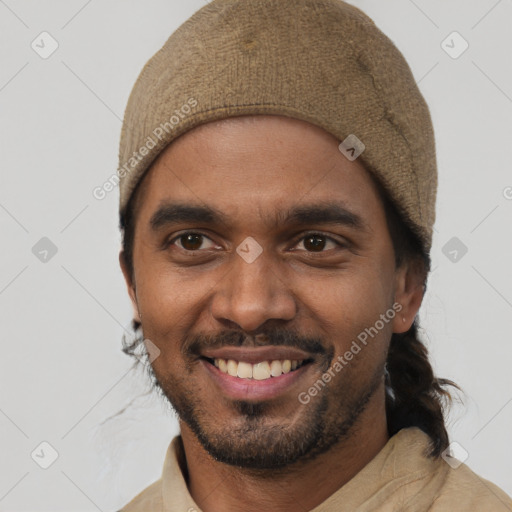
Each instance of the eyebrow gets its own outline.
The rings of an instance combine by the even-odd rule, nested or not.
[[[368,225],[361,216],[351,211],[342,202],[328,201],[323,201],[319,203],[293,207],[289,210],[277,212],[273,222],[274,226],[282,224],[298,225],[317,224],[342,225],[355,229],[364,231],[368,230]],[[149,222],[150,227],[152,231],[157,231],[166,226],[181,223],[201,223],[211,225],[230,224],[228,216],[214,207],[173,202],[163,202],[152,216]]]

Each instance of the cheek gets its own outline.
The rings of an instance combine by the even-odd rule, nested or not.
[[[342,354],[352,349],[354,340],[362,349],[372,346],[371,352],[377,357],[385,353],[392,330],[392,320],[395,314],[390,301],[392,294],[391,283],[384,280],[384,271],[365,269],[365,271],[348,270],[328,277],[305,280],[301,286],[301,300],[305,308],[306,314],[317,327],[322,329],[327,339],[332,341],[337,355]],[[359,351],[356,346],[353,351]]]
[[[178,270],[161,267],[157,269],[155,265],[146,267],[137,284],[137,296],[142,319],[142,325],[145,337],[157,344],[162,354],[162,359],[174,365],[178,363],[177,353],[184,338],[199,327],[200,320],[208,310],[208,300],[216,283],[220,278],[216,272],[208,273],[203,273],[201,277],[192,277],[190,271],[186,276]]]
[[[202,279],[195,279],[192,272],[174,267],[161,254],[151,255],[142,250],[137,265],[137,297],[143,320],[162,327],[177,321],[199,300],[201,293],[204,295],[206,289]]]

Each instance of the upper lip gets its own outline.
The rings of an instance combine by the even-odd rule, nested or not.
[[[232,359],[236,361],[241,361],[254,364],[264,361],[279,360],[304,360],[313,358],[311,354],[302,350],[293,347],[281,346],[245,347],[229,347],[227,346],[216,349],[206,349],[200,353],[204,357],[212,359],[223,359],[227,360]]]

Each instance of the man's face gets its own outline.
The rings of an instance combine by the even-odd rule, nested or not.
[[[350,434],[352,426],[368,411],[384,410],[384,367],[389,341],[400,314],[391,321],[397,281],[392,244],[386,224],[385,213],[372,179],[358,160],[351,162],[340,153],[336,138],[311,124],[279,116],[257,116],[206,124],[185,134],[168,147],[144,178],[137,215],[134,248],[134,283],[127,282],[141,317],[144,335],[162,351],[152,364],[155,377],[182,420],[182,431],[193,432],[205,449],[218,460],[245,467],[262,468],[281,467],[323,452]],[[366,345],[357,339],[366,331]],[[331,368],[330,379],[321,378]]]

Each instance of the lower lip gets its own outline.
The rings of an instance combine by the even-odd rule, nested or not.
[[[201,362],[215,382],[220,388],[224,395],[232,399],[239,400],[257,400],[261,401],[271,399],[283,394],[289,390],[308,370],[312,364],[310,363],[303,366],[298,369],[282,375],[278,377],[271,377],[268,379],[262,380],[238,378],[224,373],[210,363],[205,360],[201,360]]]

